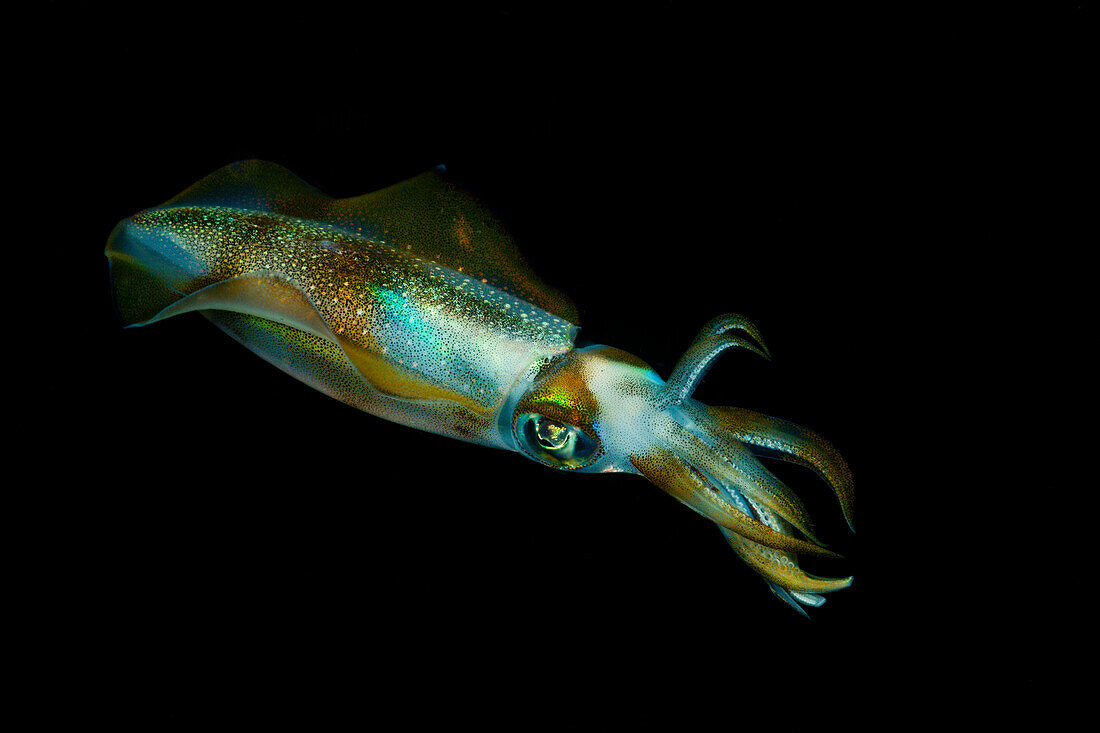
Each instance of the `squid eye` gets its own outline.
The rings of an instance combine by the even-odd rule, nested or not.
[[[539,416],[535,422],[535,433],[540,445],[549,450],[557,450],[563,448],[569,439],[571,428],[561,423]]]
[[[524,414],[516,422],[516,435],[524,450],[535,459],[550,466],[569,469],[580,468],[592,462],[598,453],[598,443],[579,428],[559,422],[538,414]]]

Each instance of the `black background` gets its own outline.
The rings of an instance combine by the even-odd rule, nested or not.
[[[80,476],[53,491],[70,613],[61,614],[96,668],[125,667],[155,700],[175,679],[208,681],[189,690],[199,699],[284,685],[329,687],[337,700],[369,690],[395,700],[463,698],[475,713],[499,698],[529,700],[527,715],[634,685],[622,702],[635,711],[661,705],[732,711],[755,684],[797,701],[830,700],[853,725],[886,696],[914,711],[913,690],[947,701],[963,693],[942,679],[991,662],[976,608],[931,561],[948,530],[928,522],[932,502],[957,478],[953,445],[931,465],[926,426],[951,436],[965,419],[940,388],[975,384],[942,325],[970,330],[982,297],[960,274],[973,263],[985,279],[998,276],[977,210],[1003,164],[982,106],[1001,68],[978,49],[996,33],[897,7],[736,9],[719,13],[682,3],[646,3],[605,10],[578,5],[529,8],[502,3],[474,9],[191,6],[126,12],[86,5],[50,7],[61,17],[30,138],[49,175],[37,187],[65,218],[64,256],[75,265],[79,386],[64,398],[76,414],[51,438],[71,451],[54,470]],[[855,584],[803,619],[772,596],[708,523],[637,476],[556,474],[521,457],[420,433],[355,411],[285,376],[194,315],[124,331],[113,310],[102,246],[116,221],[168,198],[225,163],[247,158],[272,159],[334,197],[370,192],[443,163],[507,222],[538,273],[578,303],[584,338],[635,352],[666,376],[702,324],[719,312],[743,312],[760,326],[775,361],[739,354],[724,357],[695,395],[709,404],[744,406],[810,426],[836,443],[856,474],[858,536],[849,534],[829,490],[812,475],[780,465],[775,470],[807,501],[823,537],[846,561],[805,561],[817,574],[856,575]],[[1071,49],[1092,12],[1080,3],[1044,30]],[[955,378],[945,375],[935,351],[951,354]],[[968,642],[944,645],[945,628]]]

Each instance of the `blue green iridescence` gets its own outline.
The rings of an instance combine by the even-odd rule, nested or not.
[[[326,225],[280,215],[217,207],[179,207],[146,211],[126,221],[114,239],[116,258],[128,253],[159,264],[155,269],[171,302],[208,286],[259,273],[279,277],[306,296],[335,337],[423,381],[477,403],[487,417],[501,408],[518,376],[534,361],[570,350],[576,327],[492,285],[395,247]]]

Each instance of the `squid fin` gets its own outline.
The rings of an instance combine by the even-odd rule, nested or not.
[[[412,252],[421,257],[492,284],[534,304],[574,325],[578,320],[576,307],[568,297],[544,284],[527,263],[503,224],[470,194],[454,183],[440,167],[389,187],[362,196],[340,199],[330,198],[280,165],[262,160],[244,160],[226,166],[210,174],[158,208],[197,206],[220,206],[275,213],[336,226],[344,231]]]

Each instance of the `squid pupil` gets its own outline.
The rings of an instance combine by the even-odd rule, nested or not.
[[[537,422],[536,431],[536,437],[541,446],[548,449],[559,449],[563,447],[568,440],[570,428],[558,422],[544,418],[539,418]]]

